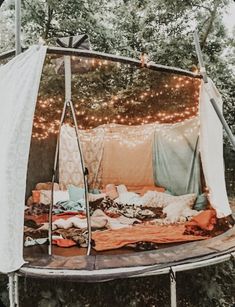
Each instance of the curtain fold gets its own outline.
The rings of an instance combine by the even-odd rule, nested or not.
[[[199,120],[197,117],[177,124],[156,126],[154,135],[153,154],[153,161],[155,184],[159,186],[163,186],[173,194],[176,195],[181,195],[194,193],[199,194],[201,193],[200,171],[200,166],[198,148]]]
[[[223,127],[210,101],[210,98],[214,98],[220,108],[221,112],[222,112],[223,103],[220,95],[212,80],[209,79],[209,84],[202,83],[200,95],[200,150],[203,170],[207,187],[209,190],[209,200],[212,206],[216,210],[218,219],[231,214],[231,209],[228,200],[225,182],[225,175],[223,155]]]
[[[5,273],[11,272],[20,268],[24,264],[23,255],[23,237],[26,179],[27,167],[33,119],[41,75],[43,65],[46,53],[46,47],[40,46],[33,46],[25,52],[16,57],[8,63],[0,68],[0,104],[1,108],[0,117],[0,138],[1,142],[0,153],[0,195],[0,234],[0,272]]]

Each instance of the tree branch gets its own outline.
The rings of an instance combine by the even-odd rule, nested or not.
[[[206,44],[206,41],[212,29],[214,21],[216,17],[217,10],[219,6],[220,1],[217,1],[212,12],[211,11],[211,15],[208,26],[202,40],[201,46],[202,50],[205,46]]]
[[[53,16],[54,11],[50,6],[50,4],[48,4],[47,17],[47,21],[45,25],[45,30],[43,34],[42,35],[43,38],[46,39],[48,38],[48,35],[51,27],[51,23]]]

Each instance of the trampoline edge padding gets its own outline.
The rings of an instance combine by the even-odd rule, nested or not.
[[[166,274],[172,268],[176,271],[181,271],[194,269],[211,265],[226,261],[235,255],[235,226],[226,232],[216,237],[206,240],[183,244],[178,246],[158,250],[135,253],[136,254],[114,255],[78,256],[73,257],[49,256],[41,262],[34,261],[30,261],[26,264],[18,271],[19,275],[40,278],[47,278],[70,279],[82,282],[101,282],[115,279],[146,276]]]
[[[229,260],[235,256],[235,248],[231,251],[227,251],[225,254],[202,260],[196,259],[189,263],[177,263],[161,267],[160,265],[127,268],[105,269],[91,271],[87,270],[78,270],[50,269],[29,267],[25,266],[20,269],[17,273],[20,276],[43,279],[63,279],[75,281],[80,282],[103,282],[117,279],[130,278],[144,277],[151,276],[168,274],[172,270],[175,272],[180,272],[204,267],[221,263]]]

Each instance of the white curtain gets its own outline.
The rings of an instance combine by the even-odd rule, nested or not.
[[[214,98],[222,112],[222,105],[223,105],[221,97],[213,82],[210,79],[208,84],[202,83],[200,97],[200,148],[202,163],[206,184],[209,190],[209,200],[212,206],[216,210],[218,218],[224,217],[230,215],[231,211],[226,191],[224,170],[223,151],[223,130],[222,125],[210,101],[210,98]]]
[[[28,50],[15,58],[5,65],[0,67],[0,140],[1,144],[0,149],[0,272],[7,273],[18,269],[24,264],[23,255],[23,235],[26,177],[33,118],[42,69],[46,53],[46,47],[40,46],[33,46]]]

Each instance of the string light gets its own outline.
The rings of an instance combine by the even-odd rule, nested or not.
[[[187,77],[172,76],[167,83],[159,85],[160,91],[153,88],[148,88],[143,91],[128,96],[125,92],[114,95],[108,97],[92,99],[89,95],[82,97],[77,96],[78,101],[74,104],[76,114],[78,118],[78,125],[79,129],[92,129],[100,125],[120,124],[129,126],[142,125],[146,125],[152,123],[162,124],[167,123],[179,123],[197,116],[198,112],[199,88],[201,81]],[[37,105],[34,121],[32,137],[39,140],[43,140],[58,133],[60,118],[62,112],[63,102],[63,98],[54,96],[46,99],[39,98]],[[106,66],[110,62],[92,59],[84,59],[85,63],[90,63],[95,66]],[[184,97],[183,103],[179,104],[180,96],[186,93],[187,104]],[[116,67],[121,67],[121,63],[116,63]],[[188,92],[180,92],[185,90],[188,89]],[[143,112],[142,106],[146,107]]]

